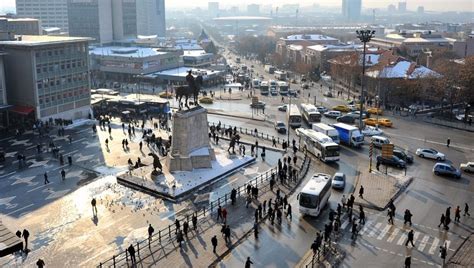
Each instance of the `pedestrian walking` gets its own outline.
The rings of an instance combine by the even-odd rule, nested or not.
[[[449,149],[450,144],[451,140],[450,142],[450,138],[448,138],[446,142],[446,145]]]
[[[261,202],[258,206],[259,221],[260,220],[263,218],[263,208]]]
[[[222,208],[219,204],[217,211],[217,220],[218,222],[221,218],[222,220]]]
[[[359,219],[359,223],[361,224],[365,224],[365,212],[362,210],[360,210]]]
[[[291,221],[292,219],[292,209],[291,204],[288,204],[287,209],[287,218],[288,216]]]
[[[139,143],[139,150],[142,151],[142,148],[143,144],[141,140]]]
[[[363,199],[364,189],[364,188],[361,184],[359,191],[359,197]]]
[[[344,194],[341,199],[342,207],[345,208],[346,206],[346,198]]]
[[[388,211],[387,215],[388,217],[388,223],[393,225],[394,224],[393,217],[393,213],[392,209],[389,208]]]
[[[357,230],[357,225],[355,221],[353,221],[352,226],[351,234],[352,232],[351,238],[354,240],[357,236],[358,231]]]
[[[216,253],[216,248],[218,244],[218,241],[216,235],[214,235],[211,239],[211,243],[213,247],[213,253]]]
[[[97,210],[96,203],[97,203],[95,198],[92,198],[91,203],[92,210],[94,218],[96,215],[97,217]]]
[[[444,214],[442,214],[440,220],[440,222],[438,226],[439,228],[440,226],[445,224],[446,219]]]
[[[129,255],[130,255],[132,266],[136,264],[135,250],[132,244],[130,244],[130,245],[127,250],[128,250]]]
[[[60,173],[61,173],[62,180],[64,181],[66,177],[66,173],[64,169],[62,169]]]
[[[222,211],[222,216],[224,223],[227,221],[227,213],[228,215],[226,208],[223,208]]]
[[[469,211],[469,207],[468,203],[465,203],[464,211],[464,215],[462,216],[466,216],[466,215],[470,217]]]
[[[413,230],[410,230],[408,234],[407,235],[408,238],[406,242],[405,247],[406,245],[407,247],[410,242],[413,248],[415,246],[413,241],[414,237],[414,233]]]
[[[195,213],[192,217],[192,219],[193,229],[196,230],[197,228],[197,217]]]
[[[258,222],[255,222],[254,225],[253,230],[254,228],[254,235],[257,240],[258,238],[258,232],[259,234],[258,226]]]
[[[410,224],[411,227],[412,225],[412,220],[411,222],[412,215],[410,211],[411,210],[406,209],[404,215],[404,225],[408,223]]]
[[[176,231],[175,229],[175,234],[177,234],[180,229],[180,222],[177,218],[175,221],[175,225]]]
[[[41,259],[38,259],[36,263],[37,267],[39,268],[43,268],[45,266],[45,262]]]
[[[459,222],[460,220],[461,215],[461,211],[460,206],[457,206],[455,210],[455,222]]]
[[[231,205],[234,205],[236,201],[237,190],[234,188],[231,190]]]
[[[245,263],[245,268],[251,268],[251,264],[253,264],[253,263],[250,258],[251,257],[247,257],[247,259]]]
[[[275,184],[274,174],[272,172],[272,175],[270,181],[270,189],[273,193],[273,188]]]
[[[230,227],[228,224],[225,228],[224,232],[225,240],[228,243],[230,243],[231,239],[230,241],[231,230],[230,232]]]
[[[177,240],[180,250],[182,247],[182,243],[184,240],[183,233],[180,229],[177,233]]]
[[[44,176],[44,184],[48,184],[49,183],[47,171],[46,173],[45,171]]]
[[[150,222],[148,229],[148,234],[149,244],[150,246],[150,242],[151,242],[154,231],[154,229],[151,224]]]
[[[411,256],[406,256],[404,264],[406,265],[403,267],[407,268],[410,268],[411,266]]]
[[[353,194],[351,194],[350,199],[350,206],[349,206],[352,210],[353,207],[353,203],[354,205],[355,198]]]
[[[28,246],[28,239],[30,235],[29,231],[26,229],[24,229],[22,233],[22,235],[24,239],[25,243],[24,252],[27,253],[29,251]]]
[[[183,232],[185,237],[189,236],[188,235],[189,226],[188,221],[184,221],[183,226]]]

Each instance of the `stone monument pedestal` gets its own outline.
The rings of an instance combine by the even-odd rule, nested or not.
[[[207,110],[200,106],[198,106],[191,109],[179,111],[173,115],[173,126],[171,151],[169,155],[166,159],[166,164],[170,172],[177,171],[191,171],[197,168],[212,168],[212,161],[216,159],[214,151],[209,144]]]

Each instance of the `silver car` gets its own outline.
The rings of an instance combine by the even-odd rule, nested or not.
[[[345,185],[345,183],[346,177],[344,173],[338,172],[339,173],[335,173],[332,179],[332,188],[337,189],[344,189]]]

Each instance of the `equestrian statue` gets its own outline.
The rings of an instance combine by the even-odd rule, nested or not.
[[[183,86],[179,86],[175,88],[176,94],[176,98],[179,102],[179,108],[181,111],[182,107],[182,101],[183,95],[185,98],[185,107],[190,108],[188,105],[188,98],[193,95],[193,102],[196,107],[198,104],[198,97],[200,90],[201,87],[203,83],[203,77],[199,74],[195,79],[191,71],[192,70],[188,71],[188,75],[186,77],[187,85]]]

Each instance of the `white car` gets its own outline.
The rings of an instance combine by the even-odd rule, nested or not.
[[[371,126],[367,126],[362,130],[362,134],[365,136],[376,136],[383,135],[384,131],[379,128]]]
[[[416,150],[416,155],[422,158],[428,158],[435,159],[439,161],[444,161],[445,159],[445,155],[433,149],[420,148]]]
[[[326,113],[325,111],[324,116],[331,118],[336,118],[342,116],[342,113],[340,111],[336,111],[332,110],[327,112]]]
[[[461,163],[460,166],[460,170],[464,172],[474,172],[474,162],[469,162],[467,163]]]

